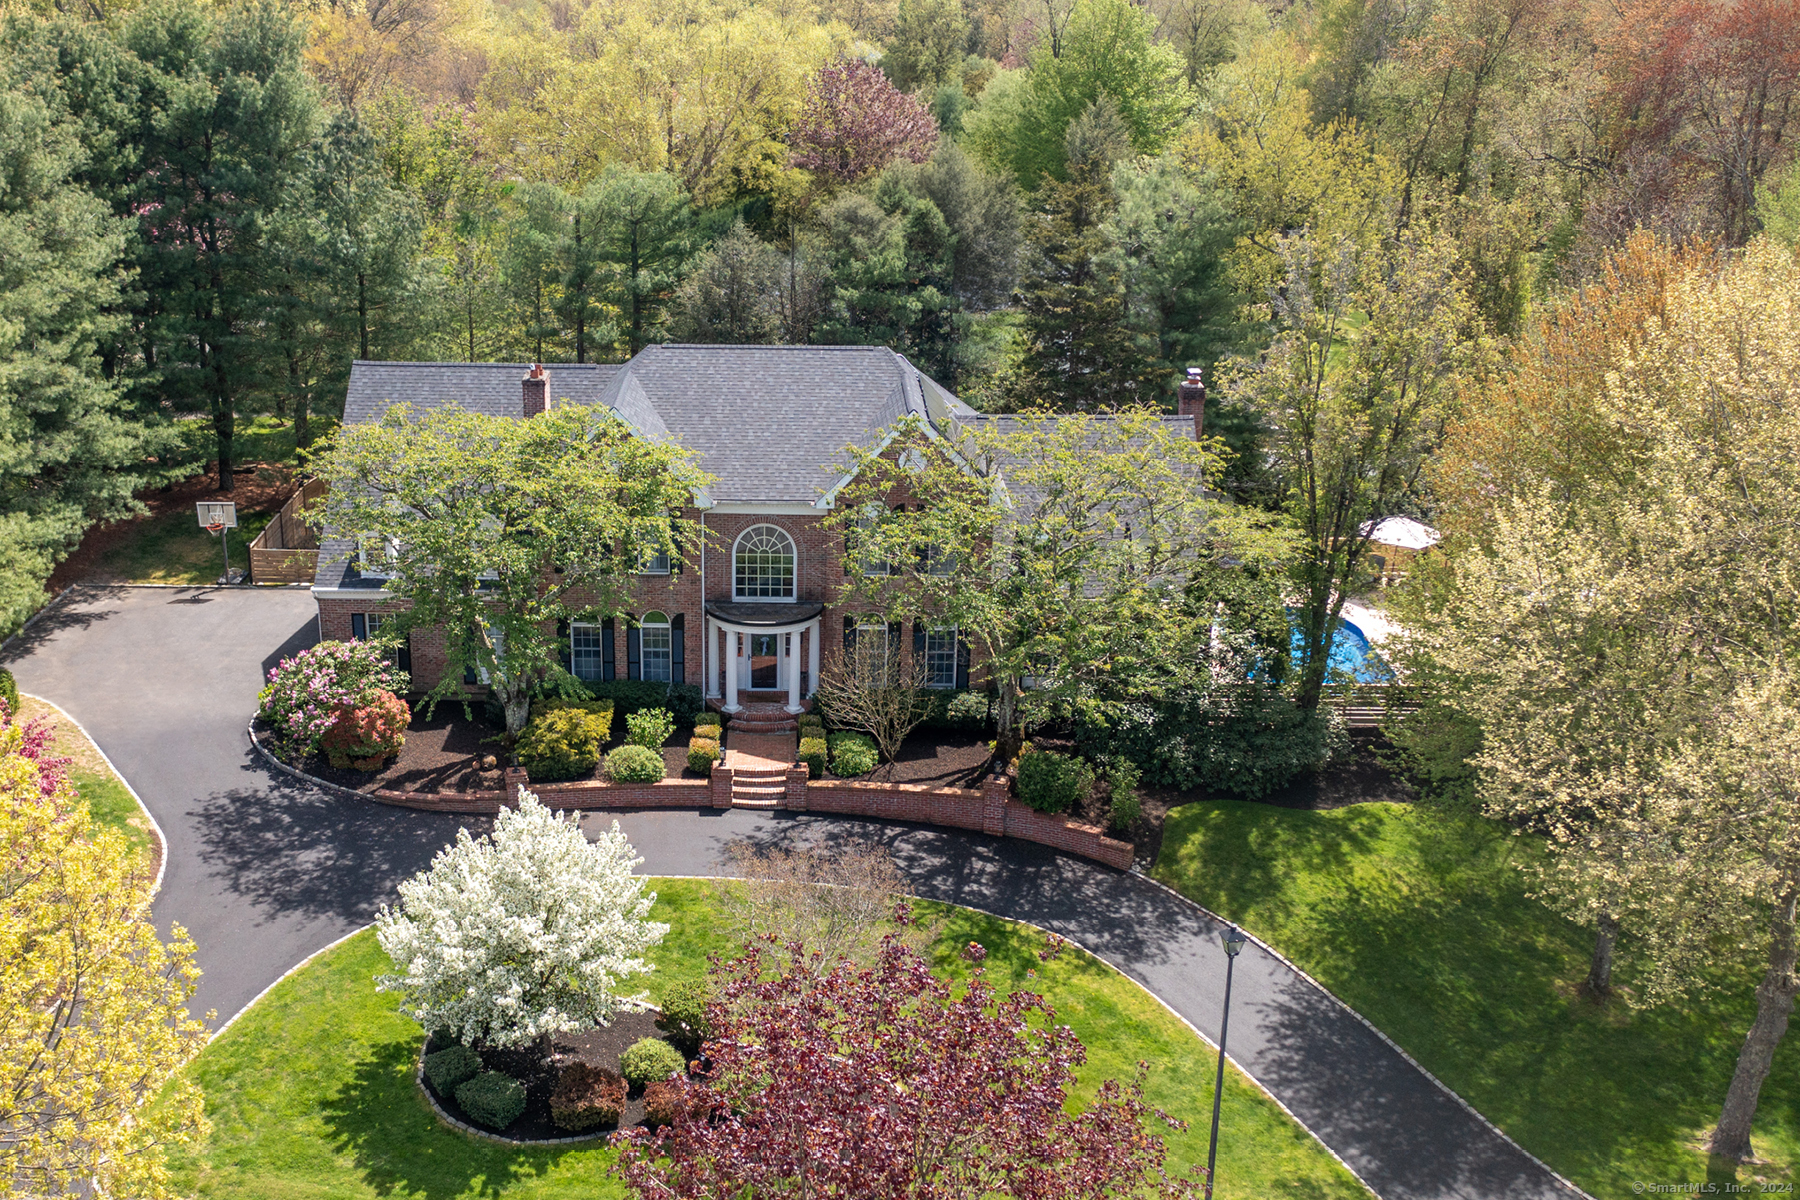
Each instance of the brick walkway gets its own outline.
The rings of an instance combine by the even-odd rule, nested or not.
[[[732,752],[730,765],[734,767],[755,767],[765,765],[783,767],[796,761],[797,740],[794,734],[755,734],[733,731],[726,733],[726,747]]]

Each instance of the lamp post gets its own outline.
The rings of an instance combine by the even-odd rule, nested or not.
[[[1212,1200],[1219,1131],[1233,967],[1237,956],[1247,941],[1246,935],[1235,926],[1229,926],[1222,939],[1227,956],[1227,969],[1221,1027],[1210,1140],[1204,1194],[1206,1200]]]

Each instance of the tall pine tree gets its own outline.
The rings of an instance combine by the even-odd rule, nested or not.
[[[1023,394],[1014,398],[1023,405],[1067,411],[1105,410],[1154,400],[1153,357],[1129,323],[1122,277],[1109,254],[1112,245],[1106,222],[1118,204],[1109,179],[1113,163],[1130,149],[1130,132],[1112,102],[1104,95],[1071,124],[1065,139],[1069,177],[1062,181],[1046,178],[1041,191],[1043,209],[1030,224],[1028,268],[1021,287],[1025,353],[1022,360]]]
[[[302,67],[303,30],[290,14],[268,2],[217,10],[186,0],[142,9],[125,25],[124,42],[145,68],[135,140],[143,159],[130,202],[139,215],[139,263],[144,290],[157,304],[147,316],[147,339],[160,364],[163,396],[178,408],[200,408],[210,416],[217,448],[220,491],[231,491],[237,416],[275,378],[286,374],[279,339],[268,336],[290,305],[284,282],[293,274],[283,259],[294,244],[280,235],[287,208],[308,199],[312,153],[322,117],[316,91]]]
[[[53,566],[72,549],[90,524],[140,511],[132,495],[144,479],[144,459],[170,449],[174,440],[166,424],[146,424],[131,413],[118,380],[106,377],[96,350],[119,333],[129,225],[75,180],[86,163],[81,124],[54,83],[56,50],[48,40],[15,28],[7,31],[7,53],[0,62],[0,201],[0,633],[14,630],[44,599],[43,584]]]

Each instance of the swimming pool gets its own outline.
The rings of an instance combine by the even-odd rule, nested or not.
[[[1347,620],[1341,620],[1332,641],[1329,657],[1330,676],[1345,676],[1357,683],[1381,683],[1393,681],[1393,671],[1373,648],[1368,638],[1358,626]],[[1301,631],[1290,613],[1292,659],[1296,666],[1301,662],[1302,642]]]

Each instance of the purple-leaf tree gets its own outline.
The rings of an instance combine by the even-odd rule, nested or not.
[[[822,68],[810,83],[800,119],[791,136],[795,165],[810,169],[843,184],[861,179],[902,158],[919,164],[930,158],[939,137],[934,116],[919,100],[898,90],[880,69],[860,60],[846,60]]]
[[[704,1046],[705,1076],[674,1083],[683,1093],[666,1126],[621,1134],[617,1171],[640,1197],[673,1200],[753,1195],[760,1200],[801,1196],[893,1200],[923,1196],[953,1200],[1005,1195],[1045,1200],[1093,1200],[1100,1197],[1193,1197],[1194,1184],[1166,1174],[1164,1141],[1147,1130],[1147,1118],[1182,1127],[1142,1100],[1143,1067],[1129,1087],[1109,1080],[1077,1115],[1064,1108],[1085,1048],[1040,996],[1024,991],[1001,997],[978,968],[965,988],[935,978],[919,954],[889,935],[871,968],[759,941],[740,958],[715,965],[715,998],[708,1012],[716,1036]],[[978,963],[985,953],[972,943],[965,956]]]

